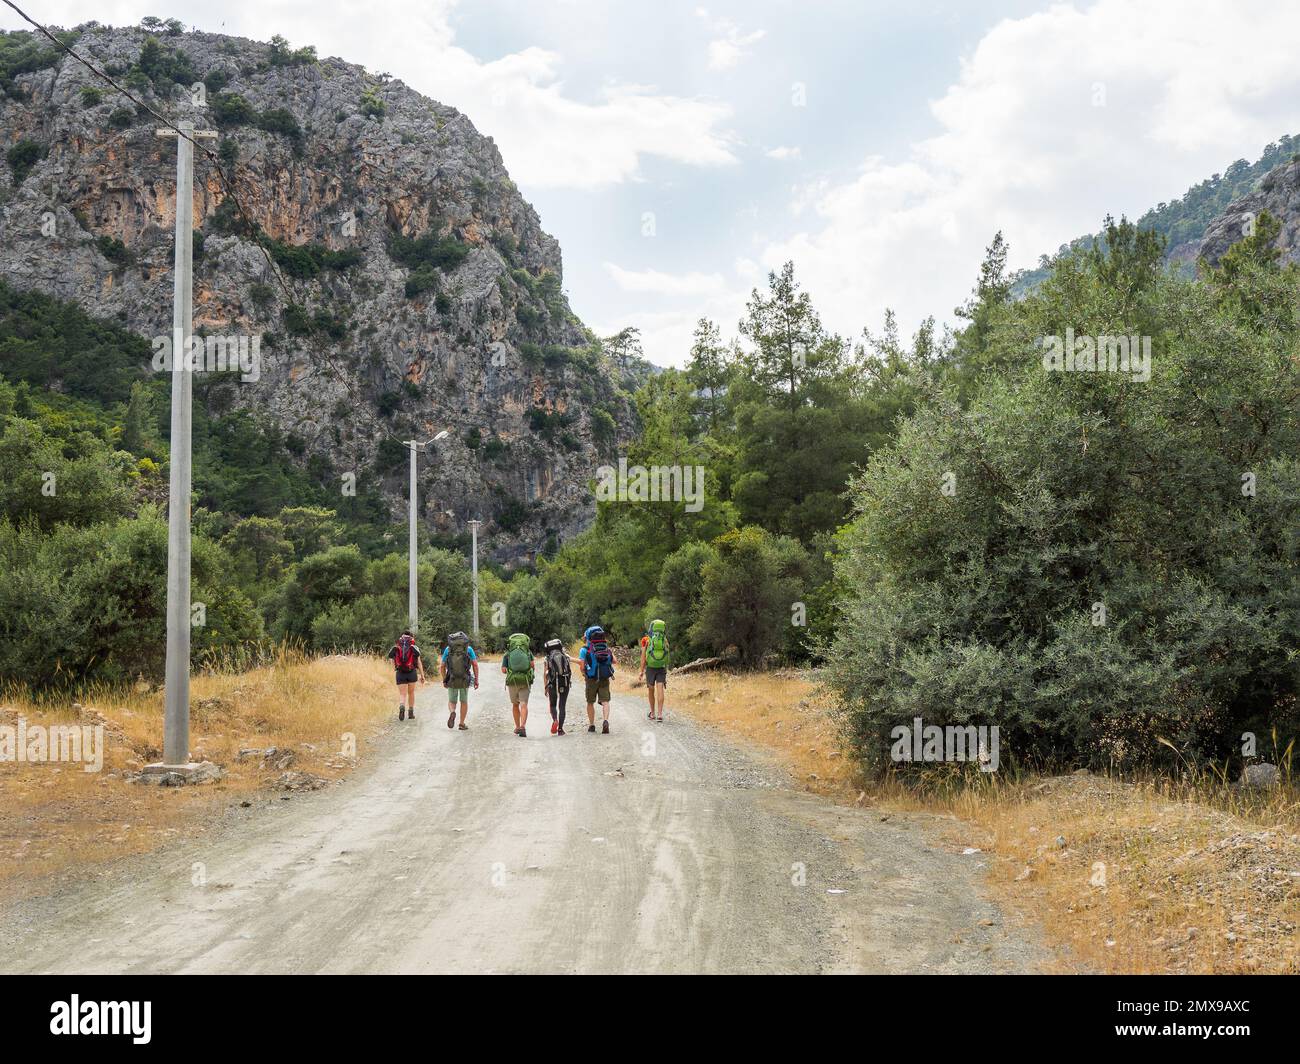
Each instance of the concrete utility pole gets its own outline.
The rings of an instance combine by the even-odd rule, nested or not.
[[[481,521],[477,520],[472,520],[468,522],[471,528],[472,536],[472,573],[473,595],[472,637],[477,641],[479,634],[479,587],[477,549],[477,534]]]
[[[189,763],[189,680],[191,620],[190,589],[191,545],[191,473],[192,373],[188,357],[192,326],[193,173],[193,137],[215,138],[215,131],[196,131],[191,121],[177,123],[184,136],[171,129],[157,129],[157,136],[177,138],[177,168],[174,269],[174,302],[171,353],[171,416],[165,694],[164,766],[181,766]]]
[[[409,467],[409,539],[408,556],[409,568],[408,605],[409,627],[414,635],[418,630],[418,601],[417,578],[418,556],[417,493],[417,452],[429,444],[443,439],[449,434],[447,430],[442,430],[429,440],[420,442],[413,439],[404,442],[410,450]]]

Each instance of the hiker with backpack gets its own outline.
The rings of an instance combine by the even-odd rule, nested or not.
[[[440,667],[444,686],[447,690],[449,714],[447,724],[449,729],[455,725],[457,701],[460,705],[460,730],[468,730],[466,722],[468,707],[468,691],[472,678],[472,686],[477,690],[479,683],[479,669],[476,653],[466,633],[458,631],[447,636],[447,645],[441,654]]]
[[[425,682],[425,673],[421,653],[414,640],[413,633],[407,628],[386,656],[394,662],[397,686],[399,691],[399,721],[406,719],[408,713],[411,720],[415,719],[415,686],[417,679],[422,686]]]
[[[518,737],[526,737],[526,725],[529,693],[535,677],[534,662],[527,633],[514,633],[507,639],[507,648],[502,660],[502,668],[516,726],[514,732]]]
[[[562,639],[553,638],[544,644],[544,684],[548,699],[552,719],[551,734],[556,735],[566,735],[564,728],[567,698],[571,687],[571,660],[566,652]]]
[[[641,664],[639,677],[646,680],[650,709],[649,718],[662,723],[669,656],[669,647],[666,631],[666,623],[660,619],[654,619],[641,643]]]
[[[610,682],[614,674],[614,659],[607,634],[600,625],[593,625],[586,629],[584,636],[584,644],[579,653],[579,662],[582,667],[585,680],[585,690],[590,733],[595,733],[595,704],[598,699],[602,707],[602,734],[609,734]]]

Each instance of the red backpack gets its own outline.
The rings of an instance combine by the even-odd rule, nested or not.
[[[416,653],[417,649],[412,638],[408,636],[402,636],[395,646],[395,663],[398,670],[405,671],[412,671],[415,667]]]

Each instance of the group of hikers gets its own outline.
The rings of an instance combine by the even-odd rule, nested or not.
[[[610,734],[610,684],[615,672],[615,660],[609,635],[601,625],[587,627],[576,659],[570,657],[561,638],[550,638],[542,647],[543,683],[549,703],[552,735],[565,735],[566,706],[573,679],[573,665],[577,667],[584,681],[589,734],[596,732],[595,706],[601,706],[601,733]],[[459,730],[468,730],[468,689],[480,687],[479,659],[468,635],[462,631],[449,634],[439,656],[439,674],[448,694],[448,729],[456,727],[459,705]],[[517,736],[526,737],[530,693],[536,677],[536,664],[528,634],[516,633],[509,637],[500,663]],[[646,683],[650,719],[662,723],[670,652],[665,621],[653,620],[640,642],[640,673]],[[415,686],[426,682],[424,659],[411,631],[406,629],[387,655],[394,664],[399,695],[398,720],[415,719]]]

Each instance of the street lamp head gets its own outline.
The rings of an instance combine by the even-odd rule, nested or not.
[[[441,440],[445,438],[449,435],[449,430],[444,429],[435,435],[432,439],[433,443],[434,442]]]

